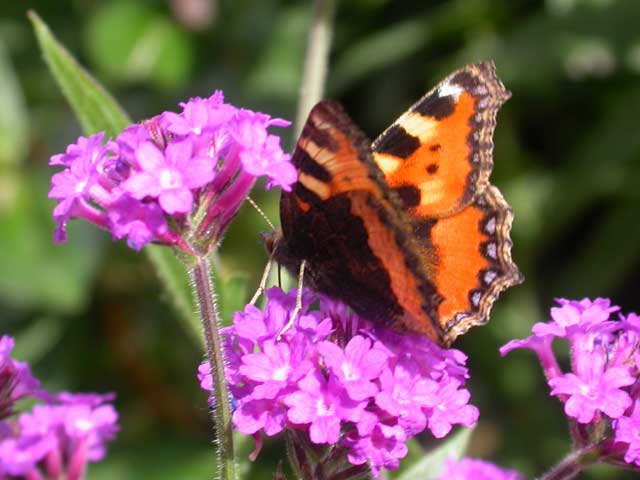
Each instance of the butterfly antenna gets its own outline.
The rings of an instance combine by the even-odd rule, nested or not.
[[[273,262],[276,249],[277,249],[277,243],[276,243],[270,254],[269,258],[265,266],[258,289],[255,292],[250,302],[250,305],[255,305],[260,296],[264,293]],[[276,231],[275,227],[264,212],[251,197],[247,196],[247,200],[265,221],[268,224],[272,231]]]
[[[265,221],[268,224],[272,231],[275,231],[276,229],[275,227],[264,212],[250,196],[249,197],[248,195],[247,200],[259,214]]]
[[[287,323],[279,333],[276,339],[278,342],[286,332],[291,329],[295,322],[302,308],[302,294],[303,288],[304,274],[306,263],[305,259],[301,263],[299,273],[295,307]]]

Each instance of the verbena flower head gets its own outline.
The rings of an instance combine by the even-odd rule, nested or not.
[[[105,444],[114,438],[118,430],[116,411],[110,403],[114,398],[114,394],[73,394],[64,392],[60,394],[53,395],[36,388],[39,382],[32,377],[26,365],[10,360],[20,366],[23,380],[28,379],[23,385],[23,396],[30,395],[46,402],[34,405],[32,410],[0,423],[0,478],[22,479],[61,478],[68,480],[83,478],[88,462],[95,462],[103,459],[106,453]],[[13,346],[13,340],[9,337],[3,337],[0,341],[0,349]]]
[[[599,453],[604,460],[614,463],[623,462],[640,468],[640,388],[639,376],[640,358],[640,317],[634,313],[613,316],[620,308],[612,305],[609,299],[598,298],[594,300],[586,299],[575,301],[558,299],[558,306],[551,309],[551,321],[533,325],[533,336],[523,340],[513,340],[501,348],[501,354],[505,355],[512,350],[522,348],[533,350],[539,357],[553,396],[557,396],[564,403],[564,411],[574,425],[571,431],[577,446],[592,448],[596,445]],[[555,338],[569,342],[570,352],[570,371],[563,371],[553,353],[552,345]]]
[[[458,461],[451,459],[446,460],[445,468],[439,477],[440,480],[524,480],[524,477],[516,471],[503,469],[491,463],[482,460],[469,458],[464,458]]]
[[[314,297],[310,292],[304,292],[302,309],[293,327],[278,338],[295,306],[295,291],[286,294],[275,287],[266,292],[267,300],[264,312],[250,305],[233,316],[234,324],[225,330],[228,362],[226,370],[234,405],[233,421],[236,428],[244,434],[273,436],[284,431],[306,432],[306,442],[341,450],[352,464],[366,466],[368,462],[376,476],[381,468],[394,469],[407,453],[406,441],[427,429],[438,439],[447,435],[454,425],[472,426],[478,418],[478,409],[468,404],[470,395],[463,385],[468,375],[465,365],[466,357],[459,351],[440,348],[425,337],[414,335],[402,335],[374,325],[347,312],[344,307],[326,299],[320,299],[320,310],[308,311]],[[208,364],[202,364],[198,374],[203,389],[212,390]]]
[[[63,153],[51,156],[50,165],[64,167],[53,176],[49,197],[58,200],[53,214],[56,222],[55,242],[65,241],[67,220],[79,217],[109,231],[115,239],[127,238],[128,245],[137,250],[149,242],[176,246],[189,253],[197,250],[205,252],[218,241],[259,176],[267,176],[267,188],[278,186],[289,191],[297,176],[289,155],[282,151],[279,138],[266,132],[270,126],[285,127],[290,123],[261,113],[237,108],[224,102],[222,93],[218,91],[208,98],[193,98],[182,104],[182,113],[166,112],[141,123],[130,126],[114,139],[105,139],[103,133],[80,138]]]

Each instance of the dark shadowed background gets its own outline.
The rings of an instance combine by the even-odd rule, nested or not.
[[[21,1],[0,3],[0,331],[17,337],[16,357],[29,361],[48,389],[117,392],[122,431],[105,461],[91,468],[89,479],[211,479],[213,461],[205,396],[194,376],[202,355],[200,343],[167,302],[148,260],[90,226],[72,222],[68,244],[53,246],[48,156],[60,152],[82,132],[43,62],[25,14],[28,8],[35,9],[58,37],[114,95],[136,121],[169,109],[191,96],[206,96],[221,88],[230,103],[294,119],[312,2],[263,0],[222,1],[188,0],[131,2],[87,0]],[[515,210],[514,257],[527,278],[525,284],[509,291],[495,306],[490,326],[472,331],[456,344],[469,355],[473,401],[482,412],[473,437],[470,454],[493,460],[533,477],[560,459],[570,446],[560,403],[551,398],[534,355],[520,350],[501,360],[496,350],[510,339],[527,336],[533,322],[545,320],[554,297],[609,296],[626,311],[640,311],[640,17],[638,0],[477,0],[433,1],[351,0],[338,3],[326,96],[340,101],[372,138],[448,72],[469,62],[494,58],[498,73],[514,97],[499,111],[493,178]],[[266,258],[257,233],[268,228],[254,210],[246,206],[231,229],[220,252],[220,273],[234,288],[221,301],[226,315],[253,293]],[[283,451],[281,443],[269,441],[248,479],[268,479]],[[276,221],[278,193],[255,190],[255,200]],[[583,477],[594,479],[623,478],[623,472],[600,466]],[[284,138],[288,149],[295,141],[287,131]]]

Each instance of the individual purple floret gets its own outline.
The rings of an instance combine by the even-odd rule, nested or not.
[[[628,416],[621,417],[616,421],[615,436],[615,441],[622,445],[629,445],[624,454],[624,461],[630,464],[634,464],[640,466],[640,402],[636,400],[633,410]]]
[[[279,137],[269,134],[267,130],[270,126],[287,127],[289,122],[224,103],[222,92],[217,91],[209,98],[193,98],[182,104],[182,113],[166,112],[142,123],[130,126],[114,139],[104,140],[104,133],[79,138],[75,144],[68,146],[65,153],[52,156],[49,165],[65,167],[53,176],[49,197],[58,200],[53,214],[57,225],[54,237],[57,243],[66,240],[66,225],[70,219],[81,217],[110,232],[115,239],[127,238],[128,245],[137,250],[151,242],[175,246],[189,253],[206,253],[220,238],[259,176],[267,177],[267,188],[278,186],[288,191],[298,176],[289,156],[282,151]]]
[[[32,377],[26,364],[10,359],[8,355],[13,345],[13,338],[5,336],[0,339],[0,368],[4,372],[20,372],[14,378],[14,400],[30,394],[45,403],[33,405],[31,410],[21,414],[16,418],[8,418],[0,424],[0,479],[31,480],[48,478],[64,480],[80,480],[84,478],[88,463],[102,460],[106,453],[106,443],[114,438],[119,428],[117,424],[118,414],[109,402],[115,398],[113,394],[98,395],[93,393],[77,394],[65,392],[53,395],[37,388],[39,382]]]
[[[343,306],[321,298],[319,310],[308,310],[315,297],[309,292],[304,292],[302,309],[293,327],[282,332],[295,306],[295,291],[287,294],[276,288],[266,291],[267,303],[263,312],[251,305],[234,315],[234,325],[225,330],[228,363],[226,373],[235,406],[233,417],[235,427],[244,434],[272,436],[281,432],[305,432],[308,445],[325,445],[344,455],[352,465],[369,465],[376,476],[381,468],[396,469],[400,459],[407,455],[406,441],[427,429],[436,437],[441,438],[455,425],[473,426],[479,411],[468,403],[470,396],[463,384],[468,375],[464,363],[466,358],[460,351],[443,349],[424,337],[416,335],[403,335],[381,328],[347,312]],[[207,362],[199,367],[198,375],[202,388],[211,391],[212,385]]]
[[[519,347],[535,351],[540,360],[553,396],[557,396],[564,403],[564,410],[570,421],[573,440],[578,449],[584,449],[590,459],[599,458],[613,463],[622,462],[640,467],[640,409],[638,405],[640,394],[639,370],[640,362],[640,317],[633,313],[612,317],[620,308],[612,305],[609,299],[599,298],[594,300],[586,299],[578,301],[558,299],[558,306],[551,309],[551,322],[534,324],[532,336],[526,339],[511,341],[500,349],[502,356]],[[568,341],[570,349],[571,371],[563,372],[553,353],[552,346],[555,339]]]
[[[451,459],[446,460],[445,468],[439,477],[440,480],[524,480],[524,477],[516,471],[503,469],[489,462],[477,459],[468,458],[464,458],[458,461]]]

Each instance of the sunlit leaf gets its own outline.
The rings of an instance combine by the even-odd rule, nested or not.
[[[57,40],[46,25],[35,12],[31,11],[29,16],[45,60],[58,85],[71,105],[86,135],[105,130],[109,136],[114,136],[125,128],[131,122],[124,111],[113,98],[73,57]]]

